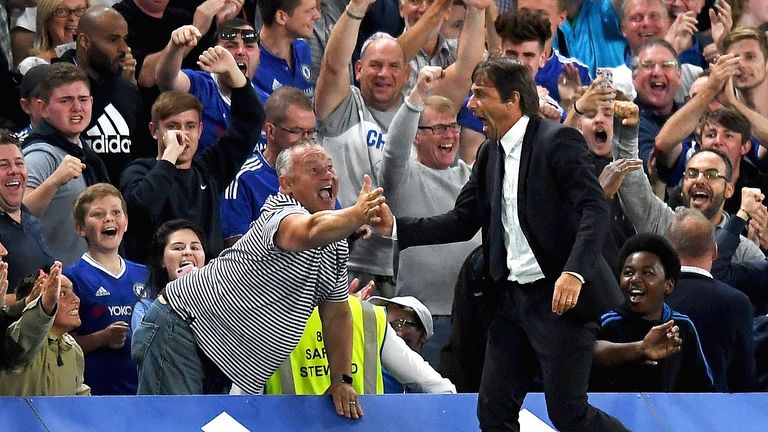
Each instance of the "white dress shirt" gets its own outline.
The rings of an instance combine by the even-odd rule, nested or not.
[[[518,180],[523,139],[529,122],[529,117],[524,114],[500,140],[505,157],[504,162],[504,174],[502,182],[502,206],[501,219],[504,230],[504,243],[507,254],[507,266],[510,272],[507,280],[523,284],[528,284],[545,277],[521,228],[518,216]]]

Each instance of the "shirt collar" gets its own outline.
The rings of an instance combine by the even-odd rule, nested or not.
[[[506,156],[508,156],[517,146],[521,144],[530,119],[527,115],[523,115],[507,132],[501,139],[500,142]]]
[[[681,272],[685,272],[698,274],[709,278],[713,278],[713,277],[710,272],[704,269],[697,267],[693,266],[681,265]]]

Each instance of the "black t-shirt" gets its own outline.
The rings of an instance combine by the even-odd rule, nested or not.
[[[91,121],[81,136],[99,156],[105,164],[111,183],[118,188],[121,173],[125,166],[134,159],[156,156],[157,147],[151,139],[148,130],[149,115],[145,111],[137,86],[121,76],[111,77],[101,80],[97,80],[89,76],[90,87],[93,103]],[[59,60],[74,63],[75,49],[66,52]]]
[[[128,43],[137,62],[136,71],[136,76],[139,76],[145,57],[150,54],[161,51],[168,44],[172,32],[183,25],[193,24],[193,15],[186,10],[169,7],[165,10],[162,18],[155,18],[147,15],[136,6],[133,0],[123,0],[113,6],[125,19],[128,25]],[[196,63],[200,53],[211,45],[211,32],[210,32],[184,60],[183,67],[197,69]]]

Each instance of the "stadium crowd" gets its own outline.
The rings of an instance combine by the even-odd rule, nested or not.
[[[626,430],[616,419],[588,404],[585,391],[660,392],[748,392],[768,390],[768,155],[768,1],[757,0],[0,0],[0,219],[0,394],[12,396],[174,394],[330,394],[337,414],[356,419],[364,414],[357,394],[479,392],[478,416],[482,430],[515,430],[521,403],[529,391],[544,391],[551,420],[559,430]]]

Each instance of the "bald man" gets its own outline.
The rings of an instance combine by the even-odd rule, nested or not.
[[[146,127],[136,127],[148,123],[133,75],[135,63],[127,43],[128,28],[125,19],[113,9],[100,6],[95,6],[88,9],[79,22],[76,39],[76,48],[65,52],[59,60],[76,64],[88,74],[93,101],[93,108],[91,122],[82,136],[105,163],[111,183],[118,186],[121,172],[130,161],[139,157],[153,156],[156,150],[155,145],[151,145]]]

